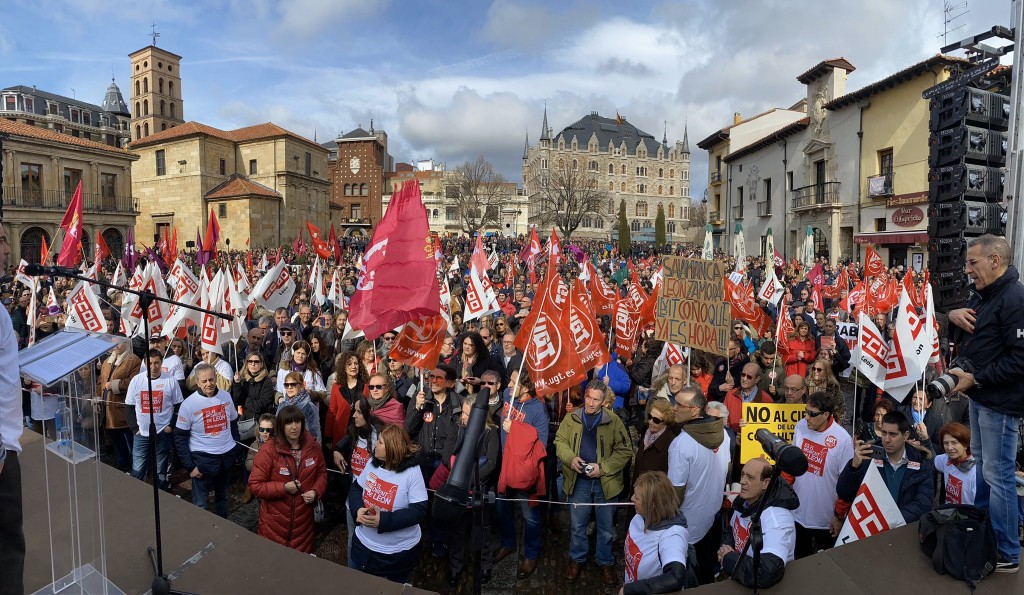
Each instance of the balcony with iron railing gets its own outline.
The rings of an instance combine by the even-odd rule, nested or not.
[[[757,213],[758,217],[767,217],[772,215],[771,201],[762,201],[757,203]]]
[[[710,173],[709,180],[709,184],[714,185],[720,185],[722,181],[722,176],[720,171],[715,171]]]
[[[715,210],[717,211],[709,211],[708,216],[708,223],[712,225],[716,230],[720,229],[724,229],[725,223],[721,216],[721,211]]]
[[[25,190],[19,187],[5,187],[3,193],[3,204],[4,208],[40,209],[44,210],[65,211],[69,204],[73,195],[60,190]],[[136,199],[130,196],[122,196],[99,194],[83,193],[83,212],[92,213],[106,213],[132,215],[137,215],[139,211]]]
[[[793,210],[805,210],[814,208],[833,207],[839,207],[841,204],[840,191],[840,182],[836,181],[832,182],[825,182],[793,189],[791,192]]]
[[[887,172],[880,174],[867,177],[867,193],[869,198],[882,198],[894,195],[894,176],[895,172]]]
[[[734,205],[733,208],[733,220],[743,220],[743,215],[744,209],[743,205]]]

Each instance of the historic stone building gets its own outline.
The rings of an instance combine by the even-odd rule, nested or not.
[[[353,236],[368,234],[383,215],[382,198],[386,190],[384,179],[394,168],[393,158],[388,152],[388,139],[385,131],[374,129],[371,122],[370,132],[359,127],[323,145],[329,152],[328,178],[331,184],[330,193],[331,219],[339,234]]]
[[[180,66],[181,57],[154,45],[150,45],[130,54],[132,74],[132,100],[133,106],[131,122],[132,139],[137,140],[184,123],[182,100]]]
[[[669,146],[666,134],[660,143],[650,134],[638,128],[621,117],[607,118],[593,112],[555,134],[548,126],[546,107],[539,142],[531,147],[527,141],[523,157],[523,190],[530,203],[530,222],[542,222],[545,217],[541,205],[541,198],[554,170],[566,168],[582,168],[595,177],[599,189],[606,194],[603,207],[589,216],[585,216],[575,235],[582,238],[607,239],[617,237],[617,217],[620,201],[624,201],[634,240],[654,240],[654,221],[660,204],[665,211],[667,240],[672,241],[688,226],[690,202],[690,155],[686,129],[682,140]]]
[[[116,83],[112,79],[101,105],[96,105],[26,86],[14,86],[0,89],[0,118],[48,129],[74,137],[93,141],[115,147],[123,147],[129,140],[129,114],[127,106]]]
[[[121,147],[62,132],[46,127],[0,118],[0,136],[4,136],[0,158],[2,166],[2,216],[12,250],[12,262],[16,263],[22,258],[31,263],[38,263],[43,242],[52,250],[55,238],[59,247],[64,233],[57,230],[80,180],[83,188],[83,250],[88,257],[93,254],[97,234],[102,234],[113,254],[121,257],[128,229],[134,225],[138,211],[137,201],[132,197],[132,164],[139,156]]]
[[[133,141],[130,148],[141,157],[133,166],[132,193],[139,199],[140,211],[135,234],[137,241],[149,245],[165,230],[177,229],[178,248],[195,239],[196,231],[205,230],[211,211],[219,218],[222,245],[240,248],[246,246],[273,247],[292,242],[307,219],[325,231],[329,226],[328,150],[317,143],[268,122],[226,132],[194,121]]]

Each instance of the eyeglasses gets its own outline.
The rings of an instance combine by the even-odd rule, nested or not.
[[[805,409],[805,413],[807,417],[815,418],[825,414],[828,412],[822,411],[813,411]]]
[[[384,384],[370,384],[372,385],[367,385],[367,388],[372,391],[381,390],[383,390],[385,386]]]
[[[981,258],[967,260],[967,264],[973,267],[979,262],[983,260],[991,257],[996,255],[992,254],[994,255],[988,255]]]
[[[754,379],[755,377],[754,375],[744,374],[741,373],[740,376],[742,378],[750,379]]]
[[[430,380],[433,381],[442,381],[447,380],[447,376],[444,374],[431,374],[430,376]]]
[[[384,336],[383,339],[385,341],[393,341],[395,338],[395,336]]]
[[[824,368],[818,367],[814,367],[813,366],[812,371],[817,372],[824,372],[825,370]]]
[[[259,360],[249,360],[248,359],[247,364],[260,364],[263,363]]]
[[[803,387],[796,387],[786,386],[784,388],[786,392],[795,392],[799,391],[803,389]]]
[[[285,382],[284,385],[286,387],[297,387],[302,385],[300,383],[292,382]]]
[[[648,415],[648,420],[657,424],[661,424],[665,421],[663,419],[656,417],[652,415]]]
[[[271,432],[273,428],[265,427],[261,427],[257,429],[259,433],[269,433]]]
[[[496,381],[482,381],[481,384],[485,386],[496,386],[500,383]]]
[[[281,331],[281,335],[284,336],[290,336],[294,333],[291,331]]]

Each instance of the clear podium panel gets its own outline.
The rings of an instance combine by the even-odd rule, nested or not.
[[[36,593],[71,593],[120,595],[124,592],[106,579],[103,491],[100,479],[100,435],[103,407],[102,396],[97,394],[97,367],[103,355],[125,338],[114,337],[112,341],[99,335],[62,332],[47,338],[19,354],[22,365],[22,375],[32,381],[33,396],[46,404],[45,410],[53,413],[53,418],[43,421],[43,464],[46,481],[46,493],[27,497],[45,497],[47,504],[52,583]]]

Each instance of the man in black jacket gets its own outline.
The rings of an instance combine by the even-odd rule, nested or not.
[[[973,373],[954,366],[948,371],[959,380],[953,390],[964,392],[970,399],[971,451],[981,472],[974,505],[989,509],[998,549],[996,572],[1017,572],[1019,566],[1018,513],[1014,474],[1020,418],[1024,415],[1024,338],[1024,291],[1016,267],[1010,265],[1011,249],[1005,238],[987,234],[969,241],[965,271],[974,281],[966,307],[950,312],[949,321],[956,326],[953,343],[959,348],[959,357],[971,361]]]

